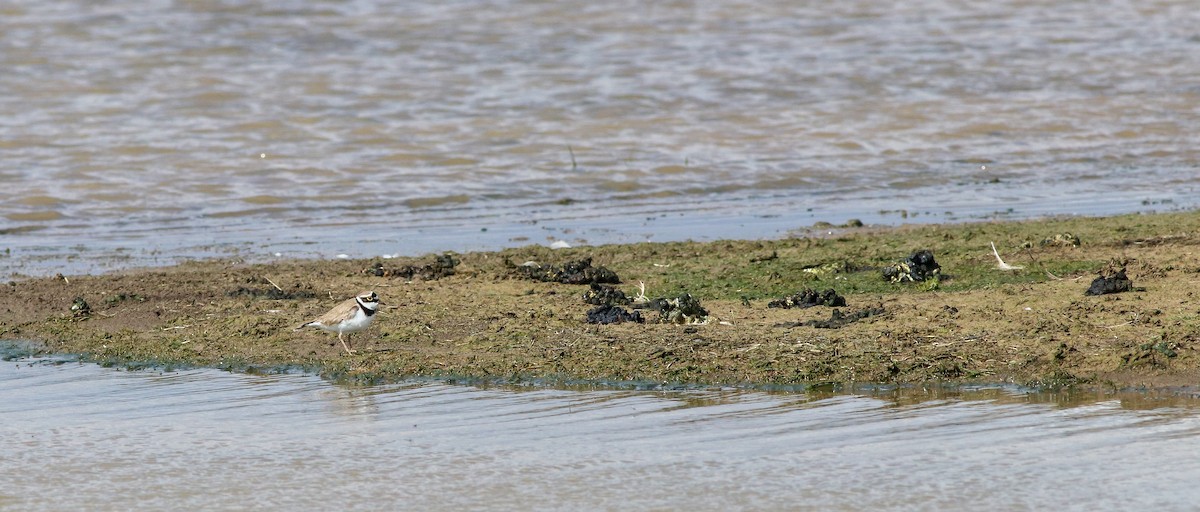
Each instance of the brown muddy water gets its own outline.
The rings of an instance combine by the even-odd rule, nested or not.
[[[516,510],[1193,510],[1200,494],[1194,482],[1200,477],[1200,402],[1190,398],[1139,395],[1081,396],[1032,393],[1013,388],[903,389],[771,393],[729,389],[647,390],[480,387],[429,381],[374,387],[345,387],[300,374],[249,375],[210,370],[118,370],[61,359],[17,359],[0,362],[0,510]]]
[[[0,10],[0,270],[27,275],[88,272],[207,256],[362,257],[567,241],[572,244],[657,240],[774,237],[818,221],[885,223],[1196,208],[1200,140],[1200,12],[1191,1],[1121,2],[995,1],[694,2],[376,1],[119,1],[9,1]]]

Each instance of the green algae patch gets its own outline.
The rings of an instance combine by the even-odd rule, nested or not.
[[[687,385],[813,386],[822,383],[1005,382],[1043,386],[1168,387],[1196,383],[1199,376],[1200,307],[1194,294],[1200,279],[1200,213],[1178,213],[890,228],[846,227],[821,237],[795,236],[779,240],[655,243],[552,249],[534,246],[487,252],[378,260],[293,261],[254,265],[233,261],[197,261],[172,267],[11,282],[0,296],[0,339],[35,340],[47,352],[81,354],[82,359],[115,366],[213,367],[245,372],[310,371],[341,382],[380,383],[425,376],[484,382],[548,381],[677,383]],[[335,335],[315,330],[296,332],[295,327],[365,288],[377,291],[385,305],[370,330],[351,335],[357,354],[344,355]],[[588,313],[605,301],[631,308],[652,304],[656,297],[693,299],[705,312],[681,322],[643,308],[644,322],[588,323]],[[1098,274],[1119,267],[1136,286],[1121,294],[1084,295]],[[925,251],[939,266],[932,280],[887,279],[884,270],[906,260],[910,268],[926,260]],[[824,290],[845,300],[808,308],[769,307],[800,290]],[[604,269],[604,279],[531,279],[526,261],[544,269]],[[454,272],[393,271],[434,267],[432,261]]]

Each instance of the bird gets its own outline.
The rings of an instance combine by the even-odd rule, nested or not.
[[[352,298],[342,302],[324,314],[313,320],[300,325],[294,330],[298,331],[307,327],[316,327],[329,332],[337,332],[339,340],[348,354],[353,354],[349,344],[343,335],[365,329],[372,323],[378,307],[381,303],[375,292],[371,291],[364,291]]]

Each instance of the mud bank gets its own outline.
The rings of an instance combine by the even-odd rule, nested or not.
[[[292,261],[250,265],[231,260],[190,262],[173,267],[7,282],[0,296],[0,338],[36,341],[47,352],[82,354],[88,360],[117,365],[195,365],[252,370],[301,367],[337,379],[382,383],[416,376],[450,376],[495,380],[637,381],[710,385],[800,385],[834,382],[1008,382],[1038,386],[1090,386],[1128,389],[1187,387],[1200,382],[1197,346],[1200,338],[1200,212],[973,224],[929,225],[882,229],[854,226],[800,230],[785,240],[631,244],[553,250],[535,246],[499,251],[385,260]],[[386,304],[369,330],[351,337],[357,353],[347,356],[333,334],[292,329],[361,290],[375,290]],[[637,312],[643,322],[588,323],[598,293],[587,279],[546,279],[549,268],[592,272],[616,290],[599,294],[618,298],[603,306]],[[918,280],[895,278],[922,251],[928,251],[940,268]],[[1094,279],[1122,272],[1132,285],[1118,293],[1085,295]],[[667,312],[685,296],[698,302],[688,315]],[[786,301],[814,294],[843,297],[845,301]],[[797,303],[804,307],[768,307],[772,303]]]

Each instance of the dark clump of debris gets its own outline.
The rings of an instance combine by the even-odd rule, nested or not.
[[[601,305],[587,312],[587,323],[592,324],[610,324],[628,322],[644,323],[645,320],[639,311],[630,312],[621,307],[612,305]]]
[[[919,250],[902,261],[888,266],[883,269],[883,277],[887,280],[894,283],[905,282],[920,282],[940,278],[940,266],[935,260],[933,253],[928,250]]]
[[[589,291],[584,292],[583,297],[584,302],[589,304],[606,306],[619,305],[627,305],[631,303],[631,299],[622,291],[614,287],[595,283],[591,283]]]
[[[1081,239],[1077,236],[1071,233],[1061,233],[1040,241],[1040,246],[1061,247],[1081,247]]]
[[[1102,272],[1090,285],[1084,294],[1091,296],[1132,291],[1133,287],[1132,281],[1127,277],[1125,268],[1120,268],[1119,270]]]
[[[680,324],[703,324],[709,321],[709,312],[701,306],[699,300],[686,293],[674,298],[658,298],[645,303],[635,305],[634,307],[653,310],[659,313],[661,322]]]
[[[839,307],[846,306],[845,298],[841,296],[833,289],[828,289],[818,292],[808,288],[805,289],[795,294],[771,301],[768,305],[769,308],[781,308],[785,309],[796,308],[807,308],[822,305],[832,307]]]
[[[591,257],[566,263],[561,266],[553,265],[543,265],[533,262],[529,262],[515,267],[518,274],[530,279],[546,282],[557,282],[567,284],[619,284],[620,280],[616,273],[604,267],[592,267],[591,262]]]
[[[381,277],[397,277],[407,279],[419,278],[423,280],[436,280],[456,274],[455,268],[460,262],[451,254],[435,255],[435,262],[423,265],[406,265],[396,268],[385,268],[381,262],[377,262],[363,272],[366,274]]]
[[[789,328],[801,326],[812,327],[822,329],[837,329],[860,320],[873,316],[884,314],[886,311],[881,307],[872,307],[856,311],[849,314],[843,314],[841,309],[832,310],[830,319],[824,320],[810,320],[802,322],[795,322],[776,324],[776,327],[782,327]]]
[[[76,296],[74,299],[70,309],[74,318],[85,319],[89,317],[91,313],[90,305],[81,297]]]
[[[317,295],[309,291],[286,291],[276,288],[259,289],[255,288],[240,287],[225,294],[230,297],[235,297],[248,296],[254,298],[264,298],[274,300],[295,300],[316,298]]]

